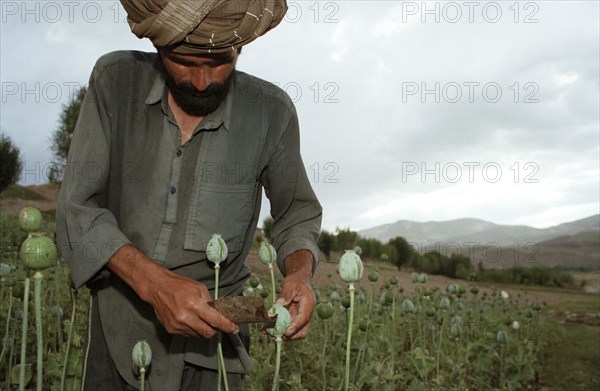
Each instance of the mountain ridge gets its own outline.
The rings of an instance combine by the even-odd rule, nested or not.
[[[377,239],[385,243],[390,239],[397,236],[402,236],[409,242],[423,246],[442,245],[450,243],[473,243],[477,246],[492,243],[501,246],[507,246],[515,244],[536,243],[567,235],[573,235],[586,231],[600,231],[600,213],[585,218],[567,222],[546,228],[538,228],[525,225],[503,225],[475,218],[464,218],[451,220],[419,222],[408,220],[399,220],[394,223],[389,223],[358,231],[358,234],[364,237]]]

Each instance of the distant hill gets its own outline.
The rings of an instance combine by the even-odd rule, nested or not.
[[[420,248],[427,248],[436,246],[442,246],[452,243],[464,244],[469,243],[484,245],[491,243],[501,246],[509,246],[517,243],[524,244],[530,242],[536,243],[567,235],[573,235],[586,231],[600,231],[600,214],[579,220],[565,223],[552,227],[541,229],[523,225],[501,225],[478,219],[469,218],[437,222],[417,222],[404,220],[363,230],[358,232],[362,237],[374,238],[386,243],[392,237],[401,236]]]
[[[476,264],[481,262],[485,268],[504,268],[514,266],[532,266],[555,267],[574,269],[600,269],[600,214],[582,219],[543,229],[520,225],[520,226],[501,225],[477,219],[461,219],[448,221],[419,223],[404,220],[360,231],[359,235],[378,239],[383,242],[397,236],[402,236],[420,252],[435,250],[449,256],[452,253],[461,253],[470,258]]]
[[[538,243],[531,242],[503,247],[489,245],[480,247],[460,248],[462,254],[470,257],[475,264],[482,262],[483,268],[504,268],[515,266],[531,267],[535,266],[546,267],[555,267],[567,269],[600,269],[600,231],[584,231],[574,235],[561,236],[556,238]],[[449,247],[442,247],[442,251],[452,252],[453,248]]]

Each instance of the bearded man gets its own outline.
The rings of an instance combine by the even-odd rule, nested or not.
[[[90,346],[85,383],[86,390],[132,390],[138,384],[131,365],[131,351],[137,340],[147,339],[154,353],[146,384],[149,390],[217,389],[216,335],[221,332],[229,389],[242,389],[244,376],[253,367],[248,356],[249,328],[232,323],[208,304],[212,299],[214,271],[206,258],[205,248],[213,233],[221,233],[229,248],[228,258],[221,264],[220,295],[240,295],[250,271],[244,262],[250,249],[260,212],[262,188],[269,199],[273,221],[273,242],[278,254],[277,264],[285,277],[278,301],[289,309],[294,321],[285,334],[286,339],[306,338],[315,301],[310,282],[318,260],[316,241],[320,228],[322,209],[310,185],[300,156],[298,122],[294,105],[286,94],[272,84],[235,69],[240,48],[279,24],[287,8],[284,0],[225,1],[122,0],[131,29],[139,38],[150,38],[158,53],[127,51],[109,53],[99,59],[94,67],[72,141],[57,210],[57,240],[77,289],[86,283],[93,297]]]

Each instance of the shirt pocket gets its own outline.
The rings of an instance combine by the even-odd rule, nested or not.
[[[215,233],[221,234],[227,245],[230,252],[238,252],[242,249],[256,202],[257,183],[231,184],[216,184],[203,182],[193,200],[189,211],[184,243],[184,250],[205,251],[208,242]]]

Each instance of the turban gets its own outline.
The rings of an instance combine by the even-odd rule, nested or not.
[[[133,33],[140,38],[149,38],[156,47],[170,47],[174,52],[182,54],[195,54],[222,53],[245,45],[278,25],[287,11],[286,0],[120,0],[128,15],[128,22]]]

